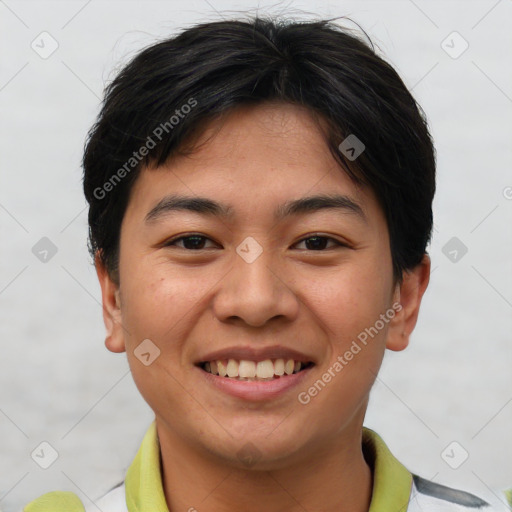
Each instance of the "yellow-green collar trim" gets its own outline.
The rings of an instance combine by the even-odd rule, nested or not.
[[[412,483],[412,475],[391,453],[380,436],[370,429],[363,428],[363,443],[365,454],[372,465],[373,481],[372,497],[369,512],[406,512],[408,505]],[[160,467],[160,451],[155,420],[147,431],[137,454],[127,472],[125,483],[126,489],[126,501],[129,512],[169,512],[163,491]]]
[[[156,421],[153,421],[146,433],[134,460],[128,469],[125,480],[125,484],[126,502],[129,512],[169,512],[168,509],[162,485],[162,479],[160,467],[160,448],[156,426]]]
[[[29,503],[23,508],[23,512],[85,512],[85,509],[82,503],[76,494],[68,491],[53,491],[43,495]]]
[[[509,489],[504,491],[505,496],[509,505],[510,505],[512,511],[512,488]]]
[[[368,462],[373,465],[372,469],[373,479],[372,497],[369,512],[403,512],[407,511],[412,485],[412,475],[391,453],[384,442],[378,434],[367,428],[363,428],[363,447],[365,455],[369,458]]]

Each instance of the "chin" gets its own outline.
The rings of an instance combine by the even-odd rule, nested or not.
[[[239,469],[268,471],[288,467],[304,456],[304,447],[307,443],[306,439],[302,439],[300,434],[303,429],[298,428],[289,428],[293,425],[284,425],[282,416],[278,422],[264,422],[254,429],[254,424],[239,425],[237,436],[231,437],[223,430],[218,437],[202,432],[205,437],[201,441],[204,449],[211,453],[214,457],[222,459],[228,464]]]

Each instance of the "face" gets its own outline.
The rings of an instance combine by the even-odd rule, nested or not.
[[[136,386],[156,414],[159,435],[178,440],[207,455],[240,465],[242,451],[252,442],[262,468],[274,468],[322,451],[338,439],[359,434],[370,390],[386,348],[402,350],[414,326],[421,298],[428,281],[429,257],[397,287],[393,282],[389,237],[385,218],[371,189],[358,188],[336,164],[308,111],[287,105],[267,104],[233,111],[221,125],[214,124],[203,134],[202,143],[192,155],[177,157],[157,169],[143,169],[136,182],[120,230],[119,288],[110,279],[98,262],[108,331],[107,346],[112,351],[126,351]]]

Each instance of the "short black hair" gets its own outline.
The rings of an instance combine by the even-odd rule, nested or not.
[[[373,43],[363,29],[367,42],[332,20],[306,21],[255,17],[245,20],[215,21],[196,25],[142,50],[124,67],[107,87],[98,119],[89,132],[83,158],[84,192],[89,205],[89,251],[94,258],[96,252],[114,281],[119,282],[118,268],[120,228],[134,182],[143,166],[159,166],[183,149],[186,141],[201,133],[208,121],[218,119],[237,107],[277,101],[306,107],[316,119],[323,121],[325,141],[341,168],[355,183],[369,186],[375,193],[387,221],[395,282],[402,282],[402,272],[419,264],[430,241],[433,221],[432,204],[435,188],[435,151],[425,115],[393,67],[376,54]],[[364,144],[364,150],[356,159],[339,145],[350,135]]]

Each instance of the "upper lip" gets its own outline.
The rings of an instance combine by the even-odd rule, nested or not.
[[[197,360],[196,364],[212,361],[233,359],[237,360],[260,361],[271,359],[292,359],[303,363],[314,362],[314,358],[308,355],[291,348],[280,346],[259,347],[257,348],[246,346],[236,346],[225,348],[207,353]]]

